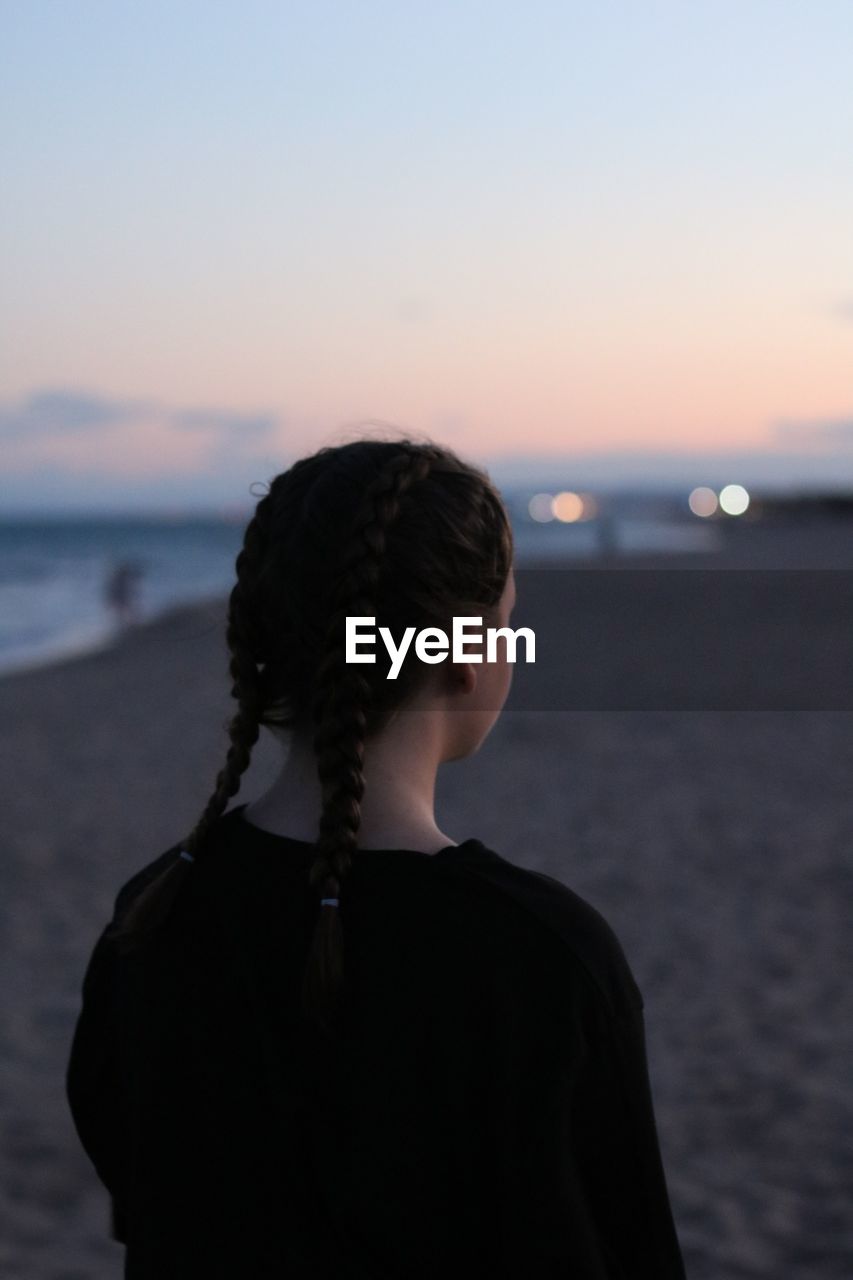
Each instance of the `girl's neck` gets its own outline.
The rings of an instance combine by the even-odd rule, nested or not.
[[[439,829],[434,816],[434,795],[437,764],[431,763],[428,749],[406,753],[401,747],[386,740],[373,740],[365,747],[363,772],[364,784],[357,848],[406,848],[430,853],[456,843]],[[266,792],[246,807],[245,816],[251,823],[273,833],[311,842],[317,839],[321,805],[321,791],[314,754],[309,744],[294,736],[280,774]]]

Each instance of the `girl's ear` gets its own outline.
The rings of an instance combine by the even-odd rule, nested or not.
[[[467,695],[473,692],[477,685],[477,675],[475,665],[469,662],[448,663],[448,674],[450,689],[452,693],[461,693]]]

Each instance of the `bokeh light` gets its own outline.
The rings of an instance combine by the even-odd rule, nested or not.
[[[749,494],[743,486],[738,484],[729,484],[722,489],[719,496],[720,508],[729,515],[740,515],[746,510],[749,504]]]
[[[554,515],[559,521],[567,523],[574,523],[582,518],[584,510],[583,498],[577,493],[570,491],[564,491],[557,494],[553,500],[552,507]]]
[[[528,504],[528,511],[531,518],[536,521],[541,522],[546,522],[550,521],[554,518],[554,514],[552,505],[553,501],[553,495],[546,493],[538,493],[531,498]]]
[[[693,514],[700,517],[707,517],[715,513],[718,507],[718,499],[714,490],[706,486],[698,486],[691,491],[688,498],[688,506]]]

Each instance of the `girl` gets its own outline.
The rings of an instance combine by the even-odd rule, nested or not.
[[[483,628],[507,626],[515,599],[512,532],[507,512],[487,473],[436,443],[365,438],[318,450],[275,478],[246,529],[228,612],[231,692],[237,703],[225,765],[194,829],[125,883],[90,959],[67,1071],[67,1097],[80,1138],[112,1200],[112,1236],[125,1245],[125,1277],[165,1280],[306,1277],[564,1277],[672,1280],[685,1276],[661,1162],[645,1055],[642,997],[613,930],[599,913],[560,881],[518,866],[473,836],[456,843],[435,822],[434,789],[438,765],[476,753],[508,697],[512,670],[499,641],[497,661],[424,663],[411,648],[396,680],[386,679],[391,658],[376,644],[374,664],[344,661],[345,619],[372,618],[399,642],[406,628],[437,627],[449,635],[456,615],[482,617]],[[247,767],[262,725],[290,746],[280,777],[262,798],[224,812]]]

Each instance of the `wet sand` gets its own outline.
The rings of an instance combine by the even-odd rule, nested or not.
[[[441,828],[458,841],[475,834],[507,858],[562,879],[605,914],[621,939],[645,998],[650,1071],[674,1212],[690,1279],[848,1280],[853,1273],[853,961],[850,938],[853,820],[853,713],[848,709],[794,709],[797,669],[784,667],[791,694],[780,710],[713,709],[711,696],[695,710],[653,699],[638,709],[537,701],[547,671],[517,674],[507,707],[477,755],[440,771],[436,811]],[[4,833],[0,933],[4,974],[0,1092],[0,1274],[7,1280],[105,1280],[122,1275],[124,1248],[108,1238],[108,1200],[76,1138],[64,1096],[64,1074],[86,960],[122,882],[190,829],[208,797],[227,750],[225,724],[232,713],[224,638],[224,600],[175,612],[127,634],[112,650],[0,679],[0,730],[5,762],[0,778]],[[570,573],[532,573],[523,577],[523,603],[539,634],[564,628],[574,609]],[[805,567],[852,567],[847,525],[812,534]],[[277,745],[264,732],[234,804],[253,798],[273,780],[279,756]],[[588,585],[601,619],[599,657],[618,628],[613,593],[604,572]],[[793,592],[779,625],[794,634],[809,612]],[[755,564],[787,563],[782,541],[767,538]],[[842,609],[824,623],[829,633],[851,621]],[[728,549],[729,565],[747,564],[742,548]]]

